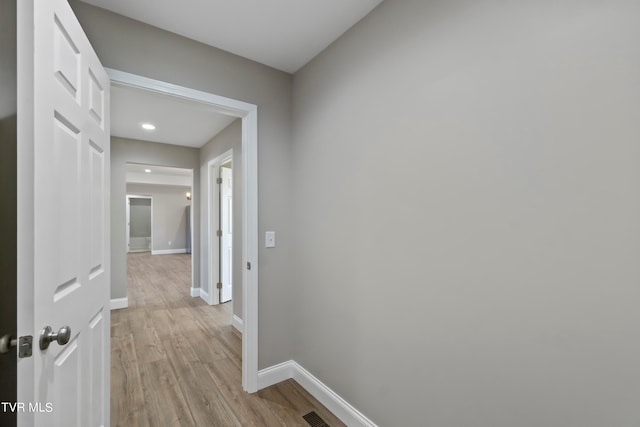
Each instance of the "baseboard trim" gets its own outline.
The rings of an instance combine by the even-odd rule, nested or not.
[[[190,292],[191,297],[200,297],[201,293],[201,288],[192,288],[191,287]]]
[[[128,298],[124,297],[126,298],[122,298],[112,299],[110,301],[110,309],[113,310],[127,308],[128,306]]]
[[[200,288],[200,297],[209,305],[213,305],[213,302],[211,301],[211,297],[209,293],[204,290],[205,289]]]
[[[152,250],[151,253],[153,255],[159,255],[178,254],[186,254],[188,250],[184,249],[167,249],[165,250]]]
[[[258,390],[262,389],[289,379],[293,378],[294,374],[293,372],[294,368],[294,361],[290,360],[259,371],[258,374]]]
[[[345,400],[296,362],[291,360],[259,371],[258,374],[258,389],[262,389],[267,387],[289,379],[293,379],[333,413],[337,417],[348,426],[377,427],[377,425],[370,420]]]
[[[232,325],[238,332],[243,333],[243,321],[241,318],[234,314],[232,317]]]

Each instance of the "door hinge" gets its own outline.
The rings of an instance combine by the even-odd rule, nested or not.
[[[222,236],[222,230],[217,230],[216,233],[217,236],[220,237]]]
[[[32,348],[33,336],[20,336],[18,342],[18,357],[23,358],[32,357]]]
[[[220,282],[218,282],[216,286],[217,286],[217,289],[222,289],[222,283]]]
[[[217,184],[222,184],[222,178],[218,177],[216,180]]]

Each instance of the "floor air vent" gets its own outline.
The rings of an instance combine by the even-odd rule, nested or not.
[[[331,427],[314,411],[313,411],[309,413],[303,416],[303,417],[311,427]]]

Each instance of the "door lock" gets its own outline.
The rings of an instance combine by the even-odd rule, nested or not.
[[[58,332],[54,332],[50,326],[45,326],[47,327],[43,328],[40,335],[39,344],[41,350],[46,350],[51,342],[56,341],[60,345],[64,345],[68,343],[71,335],[71,330],[69,326],[64,326],[60,328]]]

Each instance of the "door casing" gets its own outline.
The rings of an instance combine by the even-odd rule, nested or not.
[[[215,235],[219,222],[219,187],[216,181],[220,174],[220,166],[233,159],[233,149],[228,151],[208,162],[208,175],[207,177],[209,189],[204,191],[209,191],[209,202],[207,208],[207,216],[209,235],[207,240],[208,252],[207,260],[208,266],[209,299],[208,303],[211,305],[216,305],[220,303],[220,298],[215,285],[218,280],[220,272],[220,261],[218,239]]]
[[[219,239],[220,255],[219,259],[220,267],[219,282],[221,283],[219,291],[219,296],[221,304],[232,300],[233,284],[233,217],[233,177],[232,179],[233,168],[226,166],[220,167],[220,175],[221,183],[218,187],[220,192],[219,201],[219,212],[220,216],[219,227],[221,231],[221,235]]]
[[[205,104],[213,108],[217,112],[242,119],[242,262],[244,266],[242,277],[243,298],[242,371],[242,385],[244,390],[250,393],[258,391],[258,269],[258,196],[257,153],[258,145],[257,122],[257,106],[252,104],[202,91],[181,86],[121,71],[107,68],[106,70],[112,83],[148,90]]]

